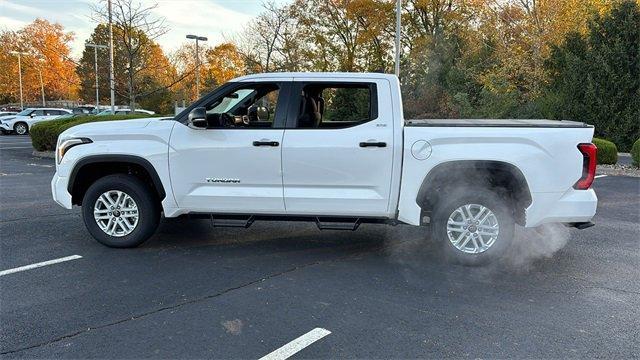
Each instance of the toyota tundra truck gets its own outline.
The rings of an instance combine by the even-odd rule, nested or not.
[[[534,227],[553,222],[580,228],[590,227],[598,201],[591,186],[595,176],[596,148],[592,143],[593,127],[579,122],[546,120],[405,120],[398,77],[377,73],[274,73],[249,75],[232,80],[204,96],[173,118],[154,118],[81,124],[60,134],[56,151],[56,172],[51,183],[54,200],[66,209],[81,205],[85,227],[96,240],[109,247],[136,247],[153,235],[162,216],[169,218],[183,216],[208,218],[214,226],[248,227],[256,220],[303,220],[315,222],[320,229],[353,230],[363,223],[405,224],[424,227],[452,259],[464,264],[482,264],[500,258],[514,238],[514,226]]]

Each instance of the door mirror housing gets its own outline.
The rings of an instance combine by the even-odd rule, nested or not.
[[[36,112],[32,112],[29,116],[31,117],[29,118],[34,118],[36,114],[34,113]]]
[[[207,128],[207,119],[206,108],[202,107],[199,107],[192,109],[188,115],[188,119],[187,124],[190,128],[195,129],[202,130]]]

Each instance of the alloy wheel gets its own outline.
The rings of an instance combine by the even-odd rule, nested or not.
[[[499,232],[499,224],[496,215],[488,208],[482,205],[476,204],[465,204],[454,210],[449,217],[447,221],[447,231],[448,239],[455,248],[465,253],[472,254],[478,254],[486,251],[493,246],[498,238]]]
[[[94,218],[100,229],[108,235],[116,237],[122,237],[131,233],[137,226],[139,219],[138,206],[131,196],[122,191],[116,190],[110,190],[99,196],[94,205]]]

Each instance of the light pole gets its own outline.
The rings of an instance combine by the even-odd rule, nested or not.
[[[45,95],[44,88],[43,80],[42,75],[41,66],[40,64],[37,68],[38,70],[41,88],[42,103],[43,107],[46,107]],[[42,64],[45,60],[46,59],[40,58],[36,59]]]
[[[115,95],[114,72],[114,61],[113,38],[112,13],[112,4],[111,0],[108,0],[108,11],[109,33],[109,48],[110,54],[109,52],[110,80],[110,98],[111,114],[115,114]]]
[[[85,45],[87,47],[92,47],[94,50],[94,63],[95,75],[96,97],[96,113],[100,112],[99,111],[99,91],[98,74],[97,53],[98,49],[106,49],[110,47],[103,45],[94,44],[86,42]]]
[[[29,55],[28,53],[24,52],[14,51],[10,51],[11,54],[16,55],[17,55],[18,59],[19,73],[19,80],[20,100],[20,106],[21,110],[24,110],[23,105],[23,94],[22,83],[21,74],[22,76],[21,67],[21,56],[24,55]]]
[[[396,27],[395,50],[395,73],[399,78],[400,70],[400,51],[401,29],[401,0],[396,0]]]
[[[189,39],[193,39],[195,40],[196,48],[196,90],[197,98],[200,98],[199,84],[200,80],[200,73],[199,68],[200,64],[199,59],[199,41],[206,41],[209,39],[206,37],[194,35],[187,35],[186,38]]]

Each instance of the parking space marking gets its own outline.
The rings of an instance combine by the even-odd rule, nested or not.
[[[0,276],[12,274],[18,272],[29,270],[46,266],[59,263],[68,261],[83,258],[79,255],[72,255],[66,257],[55,259],[37,263],[11,269],[0,271]]]
[[[292,356],[315,342],[332,333],[324,328],[315,328],[309,332],[295,339],[261,358],[259,360],[283,360]]]
[[[596,175],[595,177],[596,179],[599,178],[606,177],[609,175],[603,174],[601,175]]]
[[[23,149],[32,148],[32,146],[16,147],[1,147],[0,145],[0,150],[13,149]]]

